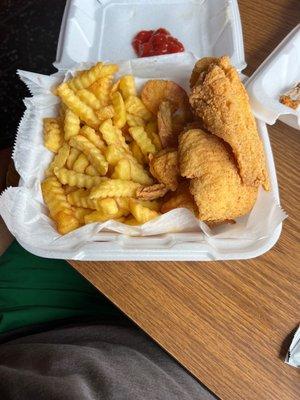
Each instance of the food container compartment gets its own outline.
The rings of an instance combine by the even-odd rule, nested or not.
[[[256,117],[271,125],[275,123],[277,119],[296,129],[300,130],[300,106],[295,110],[280,103],[279,99],[282,94],[300,82],[300,24],[298,24],[277,47],[261,65],[248,81],[246,86],[250,96],[252,109]]]
[[[108,60],[115,61],[131,59],[136,57],[130,42],[138,31],[164,27],[183,43],[186,51],[194,53],[199,58],[207,55],[218,56],[225,54],[229,55],[235,67],[239,70],[245,69],[244,52],[241,24],[238,7],[236,0],[84,0],[68,0],[66,6],[60,33],[55,66],[60,69],[85,61],[95,62],[99,60]]]
[[[131,39],[139,30],[163,27],[167,29],[184,44],[187,51],[191,50],[195,55],[185,53],[131,60],[126,64],[134,66],[134,75],[141,79],[152,78],[172,79],[187,89],[189,76],[196,59],[208,55],[219,56],[225,54],[230,55],[233,64],[241,72],[245,66],[243,43],[239,13],[236,1],[212,0],[151,0],[119,1],[68,0],[63,18],[55,66],[60,70],[65,70],[80,62],[94,62],[100,59],[114,61],[125,60],[135,56],[131,47]],[[42,257],[85,260],[191,260],[198,261],[244,259],[256,257],[268,251],[277,241],[281,233],[282,223],[277,223],[267,236],[255,231],[257,225],[252,226],[252,234],[247,236],[247,232],[241,237],[235,233],[230,239],[221,234],[217,237],[207,237],[202,231],[193,231],[162,234],[144,237],[130,237],[121,233],[109,232],[94,233],[87,241],[81,243],[81,230],[78,231],[76,244],[72,246],[64,246],[64,241],[58,246],[48,245],[42,235],[36,235],[32,231],[35,240],[26,232],[27,227],[25,222],[43,224],[47,221],[46,212],[40,196],[36,204],[32,204],[30,196],[23,195],[28,190],[40,191],[38,180],[42,179],[45,166],[50,161],[50,155],[42,154],[42,116],[50,116],[40,88],[41,77],[27,73],[26,83],[37,97],[25,100],[30,112],[37,120],[27,123],[23,120],[20,127],[14,154],[17,169],[21,176],[19,187],[7,190],[0,198],[0,210],[11,217],[8,226],[22,246],[29,251]],[[267,130],[265,123],[257,119],[258,130],[263,142],[272,190],[269,197],[279,204],[279,198],[275,167]],[[55,81],[54,77],[44,78],[51,86]],[[17,223],[24,228],[21,233],[14,227]],[[21,134],[23,130],[28,130],[30,137]],[[178,18],[185,22],[178,25]],[[255,215],[258,220],[262,220],[261,216]]]
[[[9,228],[23,247],[35,254],[43,257],[86,260],[206,260],[242,259],[255,257],[267,251],[276,243],[281,231],[281,211],[279,211],[280,219],[274,224],[272,211],[267,215],[264,208],[272,210],[278,215],[279,194],[274,163],[267,130],[264,122],[257,121],[259,133],[263,142],[272,191],[267,194],[261,191],[256,209],[252,216],[250,225],[247,216],[243,217],[234,225],[223,225],[216,236],[208,237],[194,223],[193,228],[182,232],[173,232],[165,233],[166,219],[159,225],[164,229],[154,235],[152,230],[147,232],[147,236],[131,237],[121,232],[98,231],[98,223],[83,227],[61,238],[50,224],[40,191],[40,182],[43,178],[45,169],[51,158],[51,154],[43,145],[42,118],[56,114],[57,100],[47,89],[60,81],[64,74],[60,72],[57,77],[47,77],[25,72],[19,72],[28,85],[34,96],[26,100],[27,111],[21,124],[14,152],[15,165],[21,177],[19,187],[9,189],[0,197],[0,209]],[[195,61],[195,56],[182,53],[168,56],[143,59],[137,59],[122,63],[121,73],[132,72],[136,78],[137,86],[141,87],[144,81],[156,75],[163,79],[172,79],[187,89],[189,77]],[[178,223],[179,210],[172,210],[173,215],[164,214],[163,218],[168,216],[168,226],[173,225],[177,230],[187,223],[189,216],[180,214],[180,223]],[[267,195],[267,206],[264,200]],[[267,232],[264,226],[269,226]]]

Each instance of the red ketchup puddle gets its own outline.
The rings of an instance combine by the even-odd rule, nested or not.
[[[146,57],[151,56],[168,54],[182,52],[184,51],[184,45],[175,38],[171,36],[170,32],[163,28],[156,29],[158,30],[141,31],[135,36],[132,42],[132,45],[138,57]]]

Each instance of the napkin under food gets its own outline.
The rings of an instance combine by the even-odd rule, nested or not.
[[[114,239],[108,237],[107,231],[134,236],[147,236],[163,234],[171,232],[202,232],[205,240],[210,243],[214,238],[223,239],[258,240],[271,236],[278,225],[286,218],[286,214],[280,207],[275,199],[277,190],[266,193],[261,189],[256,203],[250,214],[238,219],[235,225],[225,225],[212,229],[195,218],[190,211],[182,208],[171,211],[141,226],[133,227],[114,221],[108,221],[104,223],[95,223],[84,226],[63,236],[58,234],[43,202],[40,184],[44,177],[44,172],[54,155],[43,146],[43,131],[42,118],[56,116],[58,112],[59,99],[52,94],[51,90],[62,81],[70,78],[78,70],[87,68],[90,64],[84,63],[69,71],[62,70],[50,76],[19,70],[18,74],[33,96],[24,100],[26,110],[19,126],[13,154],[13,158],[16,169],[21,177],[19,187],[6,189],[0,197],[0,213],[9,229],[17,239],[28,246],[55,252],[56,249],[74,249],[74,254],[88,242],[92,242],[97,234],[97,240],[109,241]],[[184,53],[169,56],[145,59],[138,59],[119,63],[120,67],[119,75],[132,74],[136,77],[137,86],[141,87],[144,82],[152,78],[172,79],[187,90],[189,78],[196,59],[192,54]],[[263,138],[269,166],[273,162],[267,135]],[[273,189],[277,187],[275,173],[270,178]],[[217,250],[217,241],[214,246]]]

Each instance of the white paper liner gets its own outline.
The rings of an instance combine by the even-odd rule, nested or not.
[[[67,76],[74,73],[75,70],[61,71],[51,76],[46,76],[24,71],[18,71],[19,76],[26,84],[33,96],[24,100],[26,110],[20,124],[14,148],[13,157],[16,168],[21,178],[19,188],[8,188],[0,197],[0,213],[8,227],[15,237],[30,246],[56,251],[58,247],[68,249],[78,249],[88,242],[92,241],[96,233],[98,240],[108,240],[106,235],[101,236],[101,232],[110,231],[132,236],[150,236],[173,232],[198,232],[203,231],[208,243],[214,238],[219,239],[258,240],[271,236],[277,226],[286,218],[286,214],[280,207],[274,197],[274,192],[265,192],[261,189],[256,203],[250,214],[238,219],[234,225],[225,225],[212,229],[195,218],[191,212],[182,208],[171,211],[141,226],[133,227],[113,221],[108,221],[104,223],[95,223],[84,226],[66,235],[62,236],[57,233],[44,205],[41,193],[40,184],[44,177],[44,172],[53,156],[43,145],[42,118],[57,115],[58,98],[51,94],[51,88],[59,83]],[[134,73],[138,87],[149,78],[157,77],[172,79],[187,89],[189,77],[196,58],[190,54],[186,53],[177,55],[146,59],[139,59],[120,63],[120,74]],[[89,64],[80,64],[76,69],[86,68]]]
[[[300,326],[299,326],[294,336],[288,352],[285,361],[288,364],[294,367],[300,367]]]

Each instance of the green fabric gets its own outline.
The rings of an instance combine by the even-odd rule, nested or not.
[[[30,254],[15,241],[0,258],[0,333],[34,324],[72,317],[89,316],[101,317],[112,316],[121,316],[120,312],[87,281],[65,261],[41,258]]]

